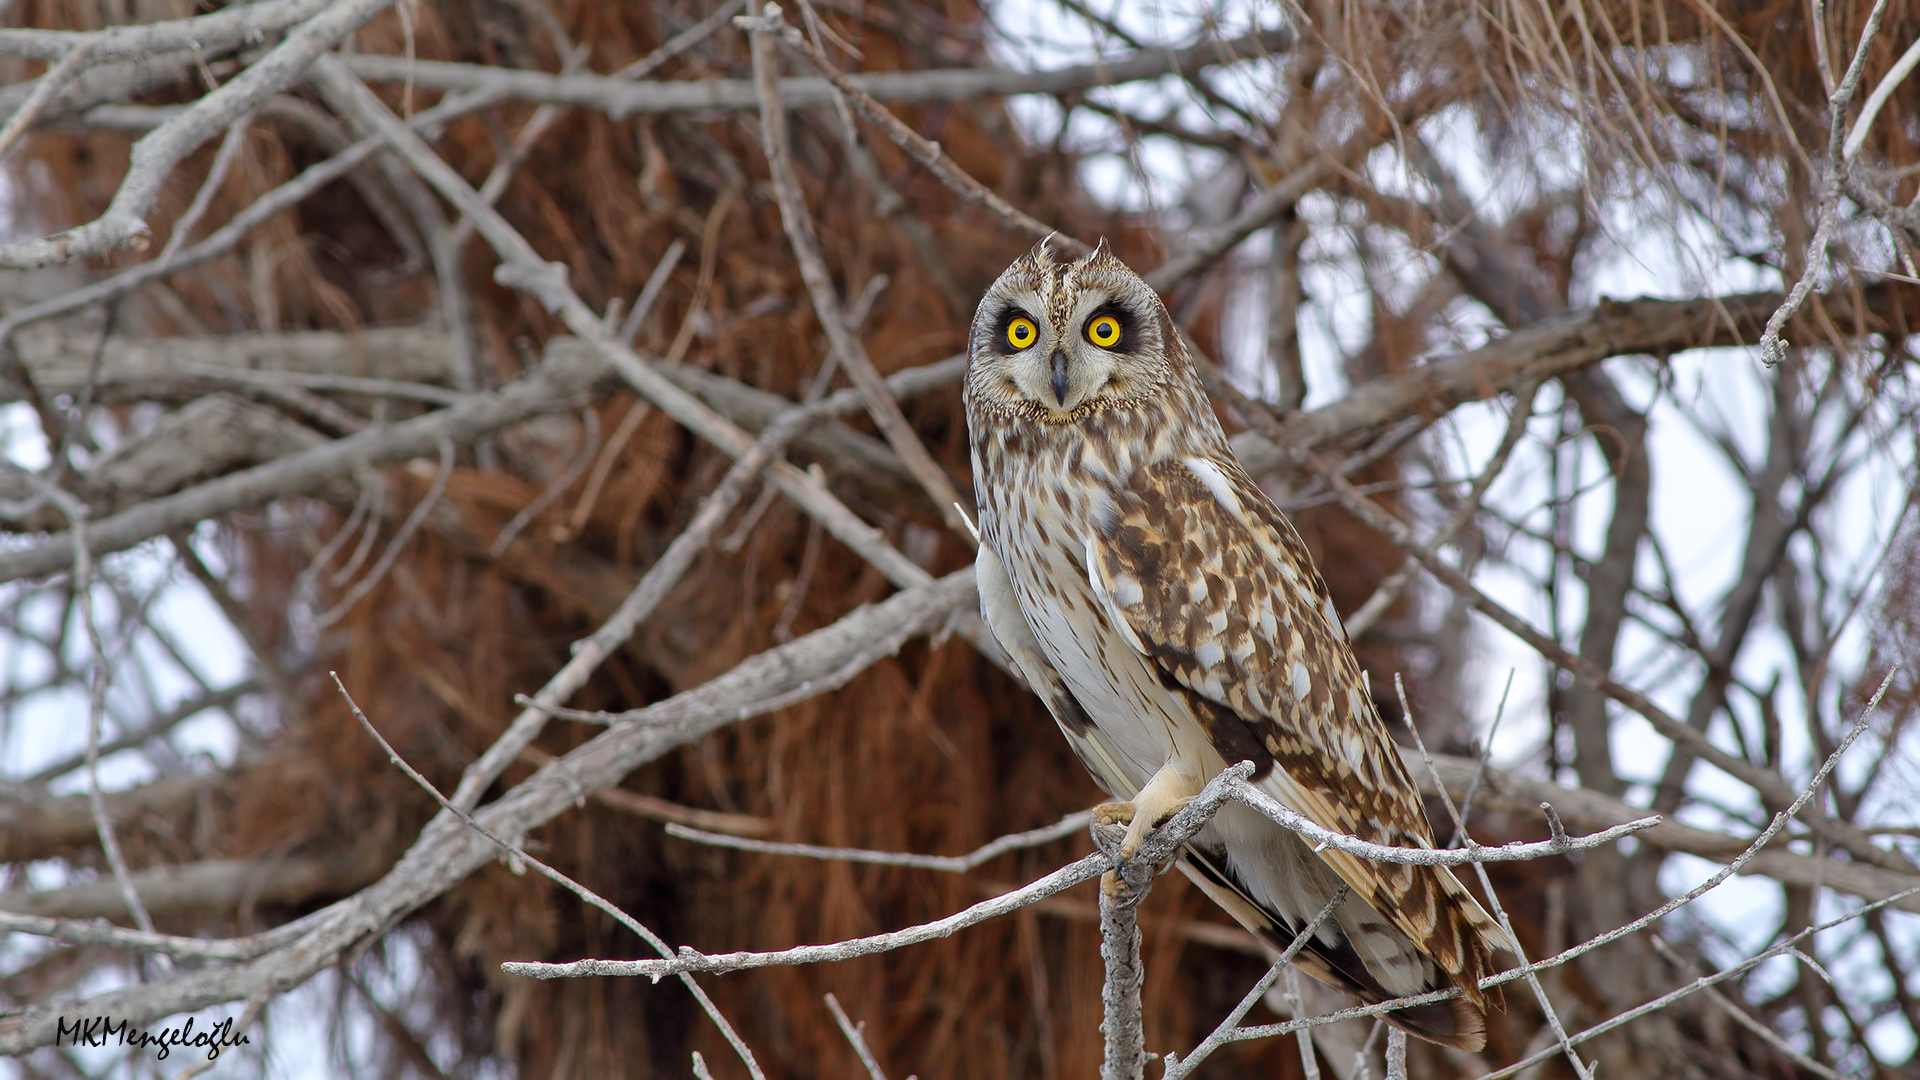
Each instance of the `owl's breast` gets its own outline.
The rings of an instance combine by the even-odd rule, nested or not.
[[[1087,736],[1101,743],[1101,754],[1081,757],[1109,761],[1114,769],[1096,769],[1097,778],[1117,797],[1128,798],[1171,757],[1210,758],[1210,750],[1186,700],[1168,689],[1109,619],[1094,593],[1085,563],[1087,543],[1110,512],[1124,478],[1112,479],[1105,469],[1069,466],[1077,455],[1064,453],[998,460],[996,470],[976,462],[983,539],[1000,557],[1021,612],[1043,654],[1080,703],[1093,726]]]

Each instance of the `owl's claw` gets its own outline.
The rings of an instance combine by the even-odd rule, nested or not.
[[[1091,813],[1094,826],[1124,824],[1128,827],[1117,853],[1123,859],[1131,859],[1138,855],[1148,834],[1198,796],[1202,784],[1197,778],[1184,775],[1170,762],[1155,774],[1131,801],[1116,801],[1095,805]]]
[[[1135,810],[1118,852],[1122,859],[1131,859],[1138,855],[1148,834],[1191,802],[1194,796],[1178,796],[1164,801],[1151,813],[1140,813],[1138,807],[1138,801],[1132,805]]]

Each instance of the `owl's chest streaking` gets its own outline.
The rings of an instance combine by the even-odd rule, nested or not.
[[[988,429],[975,439],[974,458],[982,540],[1001,557],[1022,616],[1045,657],[1076,698],[1092,726],[1085,732],[1066,731],[1077,752],[1103,787],[1118,798],[1129,798],[1162,766],[1173,760],[1195,775],[1209,776],[1225,766],[1184,695],[1166,685],[1111,621],[1093,591],[1087,566],[1088,544],[1111,519],[1116,498],[1139,466],[1179,452],[1146,429],[1101,430],[1062,425],[1054,427]]]

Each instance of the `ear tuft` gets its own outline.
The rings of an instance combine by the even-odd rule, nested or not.
[[[1058,232],[1050,234],[1039,242],[1015,263],[1035,272],[1042,272],[1053,265],[1055,261],[1051,245]]]
[[[1121,270],[1129,270],[1125,263],[1114,254],[1106,237],[1102,235],[1092,251],[1078,265],[1087,268],[1095,268],[1106,271]]]

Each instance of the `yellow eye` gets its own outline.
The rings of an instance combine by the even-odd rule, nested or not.
[[[1115,316],[1105,315],[1092,320],[1087,326],[1086,335],[1089,341],[1103,348],[1112,348],[1119,344],[1121,336],[1121,325]]]
[[[1037,339],[1037,326],[1030,320],[1023,317],[1017,317],[1008,324],[1006,333],[1008,342],[1016,349],[1024,349],[1034,344]]]

